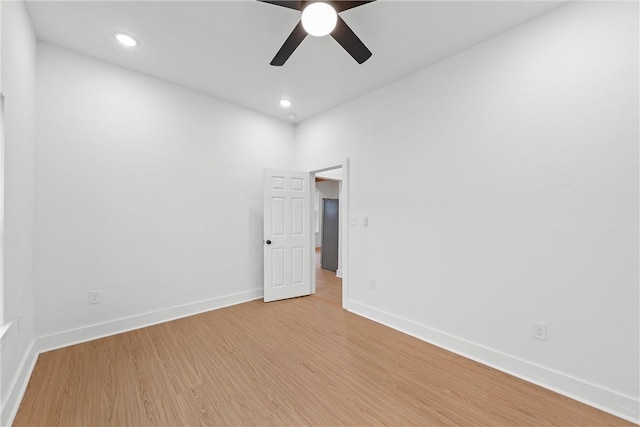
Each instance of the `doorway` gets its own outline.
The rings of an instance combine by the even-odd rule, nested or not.
[[[265,169],[263,183],[264,207],[263,228],[264,302],[290,298],[297,296],[315,294],[317,289],[316,248],[314,237],[318,223],[317,212],[312,209],[316,175],[321,181],[324,174],[338,174],[340,183],[338,199],[340,199],[338,249],[338,266],[331,282],[337,282],[338,305],[345,309],[349,309],[347,264],[348,230],[346,223],[349,208],[348,159],[329,167],[305,171]],[[297,238],[294,246],[293,237]]]
[[[348,206],[347,191],[347,161],[329,167],[312,171],[315,182],[315,219],[314,223],[315,245],[315,273],[313,291],[317,297],[347,309],[347,286],[346,273],[347,269],[346,254],[347,231],[345,226]]]

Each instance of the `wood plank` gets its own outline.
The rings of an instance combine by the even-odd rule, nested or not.
[[[341,283],[332,272],[318,270],[316,295],[266,304],[255,301],[41,354],[15,420],[15,426],[186,425],[478,425],[578,426],[634,425],[603,412],[347,312],[341,309]]]

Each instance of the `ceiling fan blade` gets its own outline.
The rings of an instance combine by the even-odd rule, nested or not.
[[[302,1],[300,0],[258,0],[258,1],[275,5],[288,8],[297,10],[301,10],[302,8]]]
[[[307,33],[304,29],[300,21],[293,30],[273,59],[270,64],[274,66],[282,66],[287,60],[304,39],[307,35]]]
[[[331,35],[360,65],[372,56],[372,53],[357,36],[340,16],[338,16],[338,21],[336,26]]]
[[[343,0],[339,0],[332,3],[338,13],[343,11],[357,7],[375,1],[375,0],[352,1]]]

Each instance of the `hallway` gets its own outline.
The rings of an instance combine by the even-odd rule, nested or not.
[[[338,278],[334,272],[320,268],[321,249],[316,247],[316,294],[312,297],[320,299],[324,302],[332,304],[342,308],[342,282],[341,278]]]

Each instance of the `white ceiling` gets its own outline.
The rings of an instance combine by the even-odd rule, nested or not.
[[[299,20],[298,11],[250,0],[234,1],[28,1],[27,5],[38,39],[87,55],[181,85],[265,114],[286,120],[290,113],[295,113],[297,122],[350,100],[392,82],[560,6],[566,2],[542,1],[411,1],[381,0],[343,12],[342,17],[374,54],[368,61],[359,66],[331,37],[307,37],[283,67],[274,67],[268,64]],[[118,30],[134,36],[140,43],[138,47],[127,49],[116,43],[113,35]],[[277,102],[284,97],[294,103],[287,111]]]

